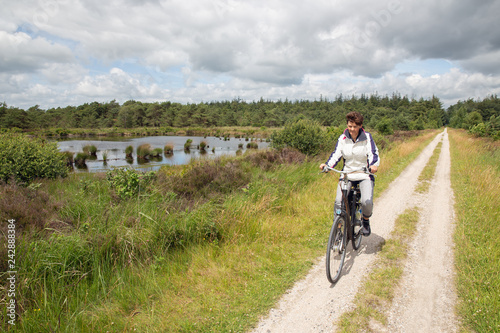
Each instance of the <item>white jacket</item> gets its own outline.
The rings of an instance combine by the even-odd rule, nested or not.
[[[335,149],[326,163],[330,167],[334,168],[343,157],[344,159],[344,164],[343,171],[349,171],[358,170],[364,167],[369,167],[373,165],[378,167],[380,163],[378,149],[370,133],[366,132],[361,128],[355,143],[351,136],[347,128],[339,138],[335,148]],[[359,180],[370,179],[374,180],[373,176],[363,173],[354,173],[349,175],[348,176],[349,180],[357,181]]]

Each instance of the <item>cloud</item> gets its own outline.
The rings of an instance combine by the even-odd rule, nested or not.
[[[21,32],[9,33],[4,31],[0,31],[0,56],[2,60],[0,63],[0,72],[20,73],[25,72],[33,72],[44,67],[48,64],[55,63],[70,63],[74,58],[71,50],[64,46],[52,43],[43,38],[37,38],[33,39],[25,33]]]
[[[491,0],[476,2],[471,0],[417,1],[388,0],[384,1],[358,0],[354,2],[321,0],[307,3],[299,0],[255,1],[218,0],[214,1],[146,0],[141,1],[123,0],[100,1],[94,0],[27,0],[5,3],[0,14],[0,79],[0,98],[17,105],[25,104],[34,99],[21,99],[31,92],[41,99],[37,104],[65,103],[64,98],[73,103],[99,99],[174,99],[185,101],[213,100],[217,97],[231,99],[239,96],[249,100],[264,98],[314,99],[322,95],[399,92],[413,96],[438,96],[450,101],[485,92],[497,92],[500,63],[500,24],[496,14],[500,11],[500,2]],[[427,65],[431,59],[445,59],[455,66],[419,68],[401,70],[401,64],[412,62]]]

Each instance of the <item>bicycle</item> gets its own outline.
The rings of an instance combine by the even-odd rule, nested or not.
[[[340,278],[346,254],[347,244],[351,241],[354,250],[358,250],[361,244],[362,236],[361,205],[360,199],[361,195],[359,187],[359,182],[352,182],[348,180],[348,174],[361,172],[374,175],[365,168],[353,171],[341,171],[325,166],[322,172],[334,171],[343,175],[341,182],[342,197],[341,208],[337,209],[332,227],[329,236],[326,254],[326,268],[327,278],[330,283],[335,284]]]

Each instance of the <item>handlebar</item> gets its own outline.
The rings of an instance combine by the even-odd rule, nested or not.
[[[366,167],[364,167],[361,169],[351,171],[347,171],[339,170],[332,168],[326,165],[320,173],[328,173],[330,170],[341,174],[344,175],[355,173],[364,173],[370,175],[376,176],[375,174],[370,172]]]

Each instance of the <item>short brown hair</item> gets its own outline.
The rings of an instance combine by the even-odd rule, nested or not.
[[[354,122],[356,125],[361,126],[363,125],[363,117],[359,112],[353,111],[346,115],[346,118],[347,122]]]

